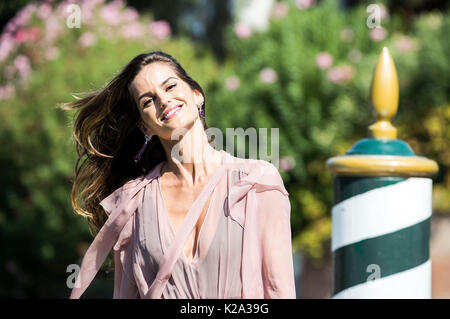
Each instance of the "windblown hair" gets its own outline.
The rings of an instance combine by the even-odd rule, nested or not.
[[[99,204],[103,199],[128,181],[147,173],[159,163],[167,158],[158,136],[154,135],[143,155],[142,160],[136,165],[133,160],[146,139],[137,125],[140,120],[140,115],[136,104],[129,90],[129,86],[139,72],[147,65],[154,62],[161,62],[166,63],[173,68],[177,75],[193,89],[197,90],[205,97],[203,90],[197,82],[193,80],[173,57],[160,51],[137,55],[105,87],[84,93],[74,101],[62,104],[61,108],[68,110],[78,110],[75,116],[73,131],[78,157],[75,167],[75,174],[71,196],[73,209],[77,214],[87,217],[91,233],[95,235],[106,221],[107,215]],[[206,130],[206,121],[201,119]]]

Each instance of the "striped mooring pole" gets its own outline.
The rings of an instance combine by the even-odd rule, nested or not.
[[[368,128],[373,137],[360,140],[344,155],[331,158],[327,161],[327,165],[334,175],[334,205],[332,211],[332,259],[333,269],[332,292],[333,298],[431,298],[431,263],[429,256],[430,222],[432,211],[432,177],[439,170],[436,162],[416,155],[405,141],[396,139],[397,131],[389,121],[397,112],[399,91],[396,70],[393,60],[386,46],[380,54],[373,76],[371,87],[371,100],[376,122]]]

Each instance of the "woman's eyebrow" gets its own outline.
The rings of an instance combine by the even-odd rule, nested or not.
[[[168,81],[171,79],[177,79],[174,77],[170,77],[168,78],[161,83],[160,86],[162,86]]]
[[[162,86],[166,83],[171,79],[176,79],[174,80],[178,79],[174,77],[170,77],[168,78],[161,83],[160,86]],[[146,92],[144,93],[140,96],[138,97],[138,101],[143,97],[147,96],[151,94],[151,92]]]

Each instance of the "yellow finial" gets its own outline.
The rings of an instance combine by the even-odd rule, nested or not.
[[[384,47],[379,57],[373,76],[371,88],[371,100],[376,121],[369,129],[373,137],[378,138],[386,138],[395,139],[397,136],[397,129],[391,124],[390,119],[396,114],[398,105],[399,91],[397,75],[394,62],[386,46]]]

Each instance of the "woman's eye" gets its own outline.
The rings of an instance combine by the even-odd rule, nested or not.
[[[169,90],[176,86],[176,84],[173,84],[171,85],[166,89]]]
[[[152,99],[148,99],[150,100],[146,100],[143,105],[144,107],[152,101]]]

